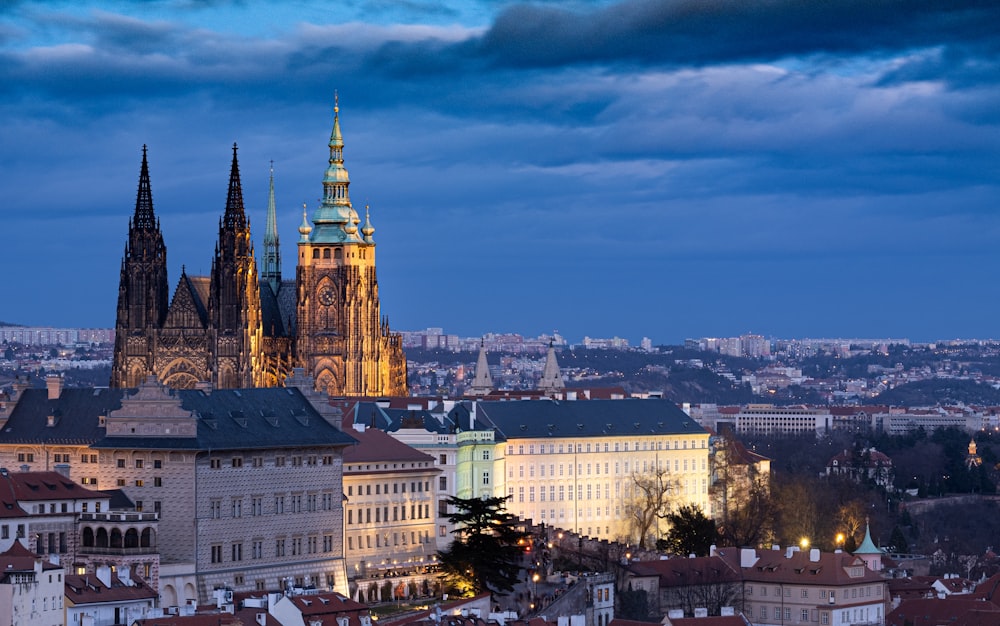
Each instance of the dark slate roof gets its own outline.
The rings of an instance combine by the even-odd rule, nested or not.
[[[106,437],[104,428],[99,425],[99,418],[121,407],[122,389],[92,388],[65,388],[57,400],[47,400],[47,390],[26,390],[0,433],[0,443],[81,444],[99,448],[187,449],[247,449],[351,444],[356,441],[324,420],[299,390],[293,388],[227,389],[208,393],[198,390],[182,390],[169,392],[180,396],[182,408],[198,416],[197,437]],[[53,427],[47,426],[47,417],[54,413],[59,416]]]
[[[288,336],[295,337],[297,309],[297,285],[295,279],[291,280],[284,280],[280,283],[277,298],[278,309],[282,319],[285,330]]]
[[[353,400],[334,401],[334,405],[344,410],[344,424],[362,424],[368,427],[373,427],[389,432],[394,432],[419,421],[427,431],[442,434],[447,434],[455,431],[455,425],[449,415],[441,415],[443,419],[438,419],[436,411],[421,409],[385,408],[375,401]]]
[[[695,434],[704,435],[708,432],[671,402],[660,399],[625,399],[619,400],[558,401],[548,400],[493,402],[479,402],[476,417],[476,429],[493,427],[505,439],[519,438],[622,436]],[[466,407],[459,423],[463,428],[470,423]]]
[[[99,426],[99,417],[121,407],[122,389],[94,388],[63,388],[59,398],[49,401],[47,389],[28,389],[23,392],[5,425],[0,430],[0,442],[7,444],[25,443],[51,445],[88,445],[104,437],[104,429]],[[53,426],[46,425],[49,414],[57,417]]]

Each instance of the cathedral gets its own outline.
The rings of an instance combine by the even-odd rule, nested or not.
[[[136,387],[150,376],[173,388],[243,388],[280,386],[296,367],[312,377],[317,389],[339,396],[406,395],[406,363],[399,334],[391,332],[387,320],[381,317],[375,263],[374,230],[366,207],[363,225],[349,198],[349,176],[344,164],[339,109],[335,104],[328,165],[323,180],[323,197],[310,222],[305,211],[298,230],[296,279],[282,280],[273,175],[270,181],[266,226],[259,272],[244,205],[235,143],[226,204],[209,276],[190,276],[184,269],[170,298],[165,245],[153,206],[146,146],[143,151],[135,210],[131,221],[121,267],[111,387]]]

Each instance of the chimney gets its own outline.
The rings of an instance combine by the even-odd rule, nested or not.
[[[819,562],[820,558],[820,549],[816,548],[810,548],[809,559],[812,562]]]
[[[266,626],[266,619],[267,613],[262,612],[258,612],[255,617],[256,623],[260,626]]]
[[[99,581],[107,588],[111,589],[111,568],[105,565],[97,567],[96,572],[96,576]]]
[[[118,570],[118,576],[124,585],[130,587],[134,585],[134,584],[130,577],[130,566],[126,565],[121,565]]]
[[[755,548],[740,548],[740,568],[749,568],[754,566],[758,559]]]
[[[46,377],[46,385],[48,392],[48,400],[57,400],[60,396],[62,390],[63,380],[61,376],[53,374]]]

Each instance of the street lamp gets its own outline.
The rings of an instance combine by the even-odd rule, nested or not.
[[[806,537],[802,537],[800,540],[799,544],[801,549],[803,550],[807,550],[809,548],[810,544],[810,540]]]
[[[846,539],[844,533],[840,532],[842,533],[838,533],[835,537],[835,541],[837,549],[841,549],[844,545]]]

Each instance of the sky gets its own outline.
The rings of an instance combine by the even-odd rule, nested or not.
[[[752,332],[775,337],[904,337],[915,340],[1000,337],[1000,27],[1000,2],[977,0],[647,0],[554,2],[367,0],[265,2],[261,0],[151,0],[124,2],[6,0],[0,3],[0,267],[5,268],[0,321],[33,325],[114,327],[119,273],[144,144],[148,145],[153,199],[168,249],[169,280],[174,286],[181,272],[207,275],[225,204],[232,143],[238,142],[244,196],[258,252],[262,250],[269,170],[272,160],[285,276],[294,277],[294,247],[304,202],[311,215],[321,193],[336,91],[354,206],[371,206],[383,312],[397,331],[437,327],[464,337],[503,331],[533,335],[556,330],[569,339],[618,336],[664,343]]]

